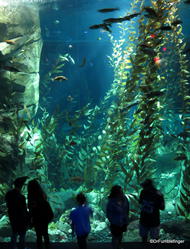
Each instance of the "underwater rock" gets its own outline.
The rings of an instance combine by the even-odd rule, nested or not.
[[[0,31],[1,40],[0,45],[0,57],[1,79],[1,92],[0,97],[6,96],[9,101],[15,106],[28,105],[34,104],[37,107],[33,110],[31,110],[31,118],[37,110],[39,98],[39,68],[42,45],[39,16],[38,9],[20,4],[12,7],[11,8],[7,7],[0,8],[0,26],[4,27]],[[5,98],[1,98],[1,103],[6,105]],[[19,90],[17,86],[21,86],[24,90]]]
[[[22,48],[29,37],[25,36],[26,37],[18,37],[14,39],[10,40],[11,42],[12,40],[12,44],[7,42],[6,43],[6,39],[4,42],[0,42],[0,61],[2,61],[6,63],[5,60],[9,59],[9,58],[18,54],[18,49]]]
[[[10,236],[11,232],[11,228],[9,224],[9,220],[7,216],[3,215],[5,216],[1,217],[0,222],[0,236],[2,237],[6,237]]]
[[[75,199],[76,192],[75,191],[71,189],[66,189],[68,190],[63,190],[59,192],[56,192],[50,193],[49,197],[51,205],[54,211],[56,217],[62,213],[66,210],[73,208],[76,204]]]
[[[94,204],[95,204],[99,201],[100,195],[101,194],[93,191],[87,194],[87,195],[89,203]]]
[[[39,95],[39,69],[42,44],[39,15],[39,11],[35,5],[26,5],[21,3],[13,6],[0,6],[0,35],[1,39],[0,44],[0,105],[1,111],[0,116],[7,116],[7,119],[0,122],[0,132],[7,135],[7,141],[2,140],[3,150],[0,156],[0,174],[2,182],[11,183],[13,177],[17,166],[24,164],[24,148],[18,148],[18,139],[22,131],[22,127],[25,127],[25,123],[21,120],[31,120],[36,113],[38,107]],[[14,142],[10,143],[8,140],[10,136]],[[5,155],[10,155],[11,150],[14,152],[9,157]],[[21,122],[17,122],[20,117]]]
[[[105,223],[107,222],[101,222],[97,220],[97,221],[93,223],[92,228],[94,233],[96,233],[103,230],[108,228],[107,224]]]
[[[12,136],[8,135],[6,137],[6,134],[1,134],[0,136],[1,140],[0,149],[0,153],[2,157],[11,156],[9,155],[14,152],[13,151],[12,145],[11,147],[14,138]],[[4,156],[2,155],[3,153],[4,155]]]
[[[67,223],[59,222],[58,226],[59,230],[67,232],[65,231],[69,231],[70,228],[71,230],[71,226]]]
[[[128,230],[132,230],[140,228],[139,227],[139,220],[135,220],[131,222],[130,222],[128,226]]]
[[[125,234],[124,232],[123,238],[123,242],[140,242],[141,240],[141,238],[139,234],[139,228],[132,230],[128,230]]]
[[[26,241],[29,242],[36,242],[36,234],[34,230],[27,230],[26,237]]]
[[[22,5],[14,6],[11,10],[7,7],[0,10],[0,24],[4,27],[0,32],[1,39],[0,48],[1,88],[2,90],[0,95],[1,99],[1,103],[6,105],[12,103],[12,105],[20,108],[24,108],[24,106],[28,106],[33,104],[35,108],[28,108],[31,113],[31,117],[34,116],[37,110],[39,98],[39,68],[42,45],[38,12],[38,10],[33,7],[27,7]],[[10,10],[12,15],[7,14]]]
[[[172,173],[167,172],[165,173],[161,173],[160,175],[161,181],[162,179],[160,186],[161,191],[167,195],[167,199],[169,196],[172,200],[176,197],[178,190],[178,183],[180,178],[180,174],[176,171],[178,171],[177,167],[176,169],[174,169]]]
[[[166,233],[170,233],[173,234],[179,238],[184,239],[190,239],[190,221],[185,220],[185,218],[181,216],[177,216],[179,217],[174,217],[172,220],[165,222],[162,223],[161,226]]]
[[[69,221],[69,215],[71,210],[66,210],[61,216],[57,222],[51,222],[49,226],[49,232],[50,238],[52,242],[62,242],[69,241],[69,239],[71,236],[71,231],[72,233],[71,227]]]
[[[5,91],[0,93],[1,99],[2,102],[4,99],[4,104],[7,105],[8,99],[12,105],[13,106],[18,106],[21,111],[26,112],[26,110],[24,110],[24,106],[26,106],[27,110],[30,114],[30,116],[26,117],[26,119],[30,119],[33,115],[34,116],[37,110],[39,98],[39,74],[37,73],[31,73],[29,74],[21,72],[20,73],[8,72],[4,72],[0,74],[1,85],[4,90]],[[11,97],[10,101],[9,97]],[[34,106],[34,108],[30,107]]]
[[[162,172],[165,171],[173,170],[174,168],[178,168],[178,162],[174,160],[174,159],[176,155],[176,153],[174,152],[170,152],[166,150],[167,151],[159,151],[159,155],[158,153],[156,159],[155,157],[156,162],[151,165],[154,166],[159,168],[157,169],[161,168]],[[163,148],[164,150],[164,147]]]
[[[12,173],[15,169],[14,158],[14,147],[13,145],[15,140],[13,135],[9,134],[5,135],[7,134],[0,133],[0,138],[1,142],[0,147],[0,179],[1,183],[9,183],[9,179],[11,178],[12,174]],[[0,199],[3,199],[2,193],[0,193]],[[10,171],[11,168],[11,173]],[[1,131],[2,133],[2,130]]]
[[[141,239],[139,235],[139,220],[135,220],[131,222],[130,222],[128,226],[127,233],[124,233],[124,237],[123,240],[127,242],[137,242],[141,241]]]

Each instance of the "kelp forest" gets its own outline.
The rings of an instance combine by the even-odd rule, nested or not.
[[[41,65],[40,54],[42,43],[40,36],[39,17],[33,15],[33,9],[27,18],[31,19],[32,34],[27,33],[23,22],[19,20],[26,35],[22,37],[22,31],[18,26],[15,32],[7,20],[2,17],[7,8],[1,7],[0,27],[3,39],[0,43],[0,84],[1,88],[0,99],[0,193],[0,240],[5,242],[8,236],[9,226],[4,197],[16,177],[28,175],[30,179],[37,178],[46,192],[55,214],[55,218],[48,228],[53,241],[71,241],[71,233],[67,215],[75,204],[75,195],[81,191],[86,193],[89,203],[94,210],[94,217],[92,221],[92,230],[89,240],[96,241],[109,241],[108,234],[109,227],[105,215],[105,206],[111,187],[115,184],[121,185],[130,202],[130,222],[128,231],[125,236],[125,241],[139,241],[138,224],[140,208],[138,200],[142,182],[148,178],[153,179],[157,188],[165,195],[166,209],[162,212],[161,239],[183,239],[188,240],[190,236],[190,112],[190,67],[188,45],[185,39],[179,8],[182,4],[182,0],[153,0],[149,1],[139,0],[132,0],[127,16],[138,13],[134,18],[114,24],[107,20],[103,25],[104,31],[109,41],[113,53],[104,55],[113,74],[113,81],[99,103],[94,104],[89,97],[82,106],[77,103],[77,97],[67,96],[68,106],[53,105],[51,95],[52,81],[67,81],[67,77],[61,76],[68,66],[75,63],[73,56],[67,52],[57,55],[56,61],[48,72],[43,73],[37,68]],[[113,25],[117,26],[119,36],[115,37],[113,32],[109,31]],[[29,53],[38,59],[38,62],[29,62]],[[30,230],[27,240],[33,240],[34,231]],[[22,8],[17,6],[17,10],[23,12]],[[76,94],[78,89],[72,89]]]

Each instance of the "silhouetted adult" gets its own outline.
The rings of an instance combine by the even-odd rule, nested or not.
[[[15,249],[16,247],[17,238],[19,235],[19,247],[20,249],[24,249],[25,247],[25,237],[27,229],[29,222],[29,216],[27,211],[26,200],[25,196],[21,193],[22,188],[27,178],[26,176],[18,178],[14,181],[14,188],[6,193],[5,198],[8,210],[8,214],[12,230],[11,243],[11,249]]]
[[[107,205],[106,210],[107,217],[110,223],[110,228],[112,236],[112,248],[115,249],[119,249],[122,241],[123,233],[127,230],[129,211],[129,202],[127,198],[124,194],[121,186],[117,185],[114,185],[111,190],[111,192],[109,196],[108,197],[108,201]]]
[[[142,238],[142,242],[147,242],[149,233],[151,239],[157,239],[159,238],[159,234],[160,226],[159,228],[160,222],[160,211],[158,210],[164,210],[165,208],[165,203],[163,195],[155,188],[152,180],[150,179],[146,179],[141,185],[143,189],[140,194],[139,204],[140,203],[141,204],[140,225],[140,235]]]
[[[49,203],[47,200],[47,196],[36,179],[32,180],[28,183],[28,203],[29,213],[31,218],[31,222],[35,229],[37,240],[37,248],[40,249],[42,248],[42,243],[43,245],[42,239],[44,239],[45,247],[45,248],[49,248],[50,243],[49,239],[48,230],[48,225],[51,221],[53,218],[53,212]]]
[[[83,193],[79,193],[76,197],[76,202],[77,200],[78,205],[76,208],[71,211],[70,215],[72,231],[76,234],[78,243],[79,249],[86,249],[87,247],[87,238],[89,234],[91,229],[90,224],[90,216],[94,215],[93,214],[93,212],[91,208],[87,205],[87,201],[85,196]]]

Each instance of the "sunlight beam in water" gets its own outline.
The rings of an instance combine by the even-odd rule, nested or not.
[[[0,0],[0,7],[6,6],[10,4],[14,4],[25,3],[48,3],[56,1],[54,0]]]

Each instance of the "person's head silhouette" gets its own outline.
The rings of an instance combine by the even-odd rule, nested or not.
[[[151,179],[146,179],[142,184],[141,182],[141,186],[144,188],[142,189],[154,189],[155,188],[153,182],[153,180]]]
[[[83,193],[79,193],[76,197],[76,199],[79,205],[84,205],[86,202],[87,201],[85,195]]]
[[[21,190],[26,181],[28,177],[27,176],[23,176],[23,177],[16,178],[14,182],[13,183],[15,188],[19,190]]]

